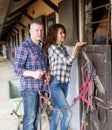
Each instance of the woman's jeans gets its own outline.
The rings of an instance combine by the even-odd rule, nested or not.
[[[39,114],[39,97],[38,92],[33,91],[35,90],[29,89],[25,89],[25,90],[21,92],[22,98],[23,96],[24,110],[23,125],[23,130],[38,130],[38,126]]]
[[[68,107],[69,106],[66,100],[66,98],[68,90],[68,84],[64,83],[61,83],[61,82],[57,80],[55,76],[53,76],[51,77],[50,86],[51,95],[53,102],[53,107],[56,108],[63,109]],[[66,111],[62,111],[62,117],[60,126],[60,130],[68,130],[68,127],[71,116],[71,111],[69,110],[64,110]],[[50,130],[57,130],[58,123],[58,119],[59,121],[61,111],[59,110],[53,110],[53,111],[50,122]]]

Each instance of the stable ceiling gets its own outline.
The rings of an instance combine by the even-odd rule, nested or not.
[[[24,14],[28,7],[29,6],[36,1],[38,0],[0,0],[0,41],[3,40],[1,41],[5,40],[6,37],[9,32],[10,34],[11,29],[17,24],[18,24],[18,23],[21,18],[22,14]],[[28,17],[31,19],[33,17],[27,16]]]

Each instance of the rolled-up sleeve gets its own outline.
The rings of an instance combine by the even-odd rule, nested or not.
[[[23,76],[23,72],[25,71],[25,65],[27,57],[27,51],[25,47],[26,46],[20,45],[22,46],[19,46],[16,52],[16,55],[14,61],[14,73],[18,76]]]

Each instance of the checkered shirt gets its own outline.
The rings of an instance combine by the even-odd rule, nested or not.
[[[75,57],[68,55],[66,48],[64,46],[52,45],[51,45],[48,50],[49,66],[50,66],[51,74],[52,76],[56,76],[58,80],[62,82],[63,83],[69,83],[70,81],[70,72],[72,64],[73,60],[74,62]]]
[[[45,51],[42,46],[40,47],[34,44],[31,40],[32,39],[27,39],[29,40],[24,41],[18,48],[16,52],[16,56],[14,62],[14,71],[16,75],[21,77],[20,83],[21,82],[20,90],[22,91],[27,88],[31,89],[35,89],[33,90],[38,91],[38,89],[41,89],[46,87],[46,85],[44,81],[44,77],[43,76],[40,80],[39,78],[38,80],[31,77],[24,77],[23,74],[24,71],[27,70],[35,71],[36,70],[43,70],[41,71],[46,72],[47,70],[48,65],[47,56],[45,52]]]

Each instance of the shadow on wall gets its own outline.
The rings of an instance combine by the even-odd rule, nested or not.
[[[73,99],[79,95],[79,86],[78,71],[78,63],[77,59],[73,62],[71,70],[71,81],[69,85],[67,100],[70,106],[73,102]],[[80,109],[79,102],[78,102],[72,107],[71,112],[72,110],[72,117],[70,123],[70,128],[72,128],[74,130],[80,130]],[[69,54],[71,54],[71,53],[73,49],[73,47],[66,46],[68,47],[66,47],[67,49]]]

